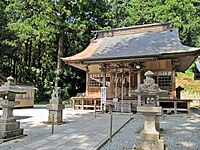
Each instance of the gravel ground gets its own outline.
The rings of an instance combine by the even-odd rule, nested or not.
[[[188,114],[169,115],[165,115],[160,119],[161,121],[161,128],[164,130],[163,133],[165,144],[167,144],[169,150],[200,150],[200,110],[195,110]],[[103,150],[131,150],[132,146],[135,144],[135,140],[138,134],[141,130],[143,127],[143,117],[140,115],[133,115],[134,118],[126,125],[116,134],[114,136],[111,143],[109,141],[100,149]]]
[[[17,148],[23,145],[28,144],[32,142],[37,138],[39,140],[51,135],[52,127],[51,125],[45,124],[42,122],[47,122],[48,118],[48,111],[44,106],[41,107],[33,109],[32,108],[28,109],[14,109],[13,113],[18,122],[19,120],[20,122],[20,128],[24,128],[24,134],[25,134],[29,135],[27,136],[13,140],[0,144],[0,150],[7,150],[11,149],[14,150],[17,146]],[[73,126],[78,126],[81,124],[85,124],[89,121],[93,119],[94,119],[93,111],[81,111],[77,110],[72,112],[71,108],[65,108],[63,111],[63,120],[65,123],[61,125],[55,126],[55,133],[57,133]],[[0,115],[2,114],[2,110],[0,110]]]
[[[164,131],[164,138],[169,150],[200,150],[200,110],[196,110],[189,114],[165,115],[161,120],[161,127]],[[21,123],[21,128],[25,129],[24,133],[29,135],[24,138],[9,141],[0,145],[0,150],[16,149],[15,148],[25,144],[30,143],[36,139],[34,138],[41,139],[51,134],[51,125],[46,125],[40,122],[48,120],[47,116],[49,111],[43,108],[39,108],[37,109],[26,109],[26,114],[24,114],[24,109],[18,109],[14,110],[14,114]],[[138,134],[142,129],[143,125],[143,116],[139,115],[133,115],[133,119],[118,132],[113,138],[112,142],[107,142],[100,150],[130,150],[134,144],[136,138]],[[77,126],[81,123],[86,123],[94,118],[92,111],[91,113],[86,111],[84,113],[81,111],[71,111],[67,107],[63,113],[63,118],[66,123],[55,127],[55,132],[61,131],[71,126]],[[2,112],[0,109],[0,116]]]

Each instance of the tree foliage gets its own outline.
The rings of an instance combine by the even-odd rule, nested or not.
[[[63,64],[61,57],[71,56],[85,49],[93,36],[92,30],[112,28],[159,22],[172,22],[174,26],[180,29],[180,34],[181,40],[184,44],[192,46],[200,46],[200,2],[197,0],[30,0],[26,1],[22,0],[2,0],[0,3],[0,56],[1,61],[0,71],[3,75],[8,76],[12,75],[18,84],[30,84],[38,87],[36,98],[38,100],[48,100],[55,84],[62,87],[62,98],[66,99],[74,95],[78,92],[84,92],[85,88],[85,72]]]
[[[187,45],[194,46],[198,46],[199,44],[199,32],[198,32],[200,28],[199,21],[200,23],[199,12],[200,2],[195,0],[155,0],[151,1],[147,0],[130,0],[130,9],[128,9],[129,16],[126,18],[129,26],[130,25],[143,24],[159,22],[172,22],[173,26],[180,29],[180,37],[182,42]]]

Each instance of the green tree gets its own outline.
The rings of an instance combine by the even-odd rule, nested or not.
[[[63,90],[63,94],[65,98],[75,94],[83,86],[79,86],[84,82],[83,76],[84,72],[68,67],[62,65],[61,57],[75,54],[83,50],[88,44],[93,35],[91,31],[106,26],[106,19],[107,13],[106,8],[107,4],[106,1],[96,1],[92,0],[82,1],[75,1],[61,0],[57,1],[53,0],[31,0],[27,1],[19,0],[18,1],[12,0],[7,0],[7,4],[6,11],[9,17],[9,22],[8,26],[17,36],[15,43],[20,49],[18,56],[19,60],[16,65],[21,67],[16,67],[18,79],[18,82],[34,84],[38,89],[37,99],[48,99],[56,82]]]
[[[172,22],[173,26],[179,28],[180,30],[180,34],[181,40],[184,44],[193,46],[197,44],[199,40],[198,37],[199,37],[199,33],[197,32],[199,28],[199,23],[200,19],[196,19],[199,18],[199,2],[195,0],[155,0],[151,1],[147,0],[143,1],[144,0],[130,0],[130,4],[129,2],[130,8],[126,11],[128,11],[129,15],[126,19],[130,24],[128,25],[134,25],[151,23],[160,22]]]
[[[129,4],[130,0],[110,0],[109,3],[109,7],[110,11],[108,17],[109,19],[110,17],[110,20],[109,25],[113,28],[121,27],[126,26],[129,24],[130,23],[128,23],[126,18],[127,18],[129,14],[128,13],[128,9],[130,8]]]
[[[1,58],[0,72],[6,76],[10,76],[11,75],[15,77],[15,68],[17,59],[16,55],[18,54],[18,49],[17,45],[9,41],[14,41],[16,37],[15,38],[15,33],[14,33],[7,28],[8,21],[7,16],[6,12],[5,14],[6,2],[4,1],[0,1],[0,60]]]

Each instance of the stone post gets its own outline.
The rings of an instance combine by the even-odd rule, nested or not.
[[[48,123],[51,123],[53,119],[52,117],[54,116],[54,123],[57,124],[61,123],[63,122],[62,117],[64,116],[62,116],[63,114],[64,104],[62,104],[62,101],[60,97],[61,88],[59,87],[55,87],[54,92],[53,90],[52,96],[50,100],[48,105],[47,106],[48,111],[49,109]]]
[[[23,129],[20,129],[20,122],[16,121],[15,117],[13,115],[13,109],[15,106],[16,105],[20,103],[18,102],[16,102],[15,99],[15,94],[25,94],[26,92],[15,85],[13,81],[15,80],[11,77],[8,77],[6,83],[0,87],[0,96],[1,96],[0,100],[0,104],[2,107],[3,114],[2,115],[0,119],[0,141],[1,143],[7,141],[25,136],[23,133]]]

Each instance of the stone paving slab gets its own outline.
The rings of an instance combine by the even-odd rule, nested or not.
[[[22,147],[23,149],[23,147],[29,149],[35,149],[44,145],[48,144],[50,141],[45,139],[43,139],[38,141],[37,141],[30,144],[28,144]]]
[[[26,137],[17,141],[9,142],[10,146],[4,146],[0,144],[0,149],[7,150],[44,150],[71,150],[83,150],[96,149],[109,138],[110,114],[98,114],[96,119],[91,113],[80,117],[74,114],[70,117],[77,117],[77,119],[71,122],[69,122],[60,126],[55,126],[55,134],[48,134],[45,132],[50,131],[51,127],[50,125],[46,126],[40,123],[38,124],[22,120],[24,122],[23,127],[26,132],[29,132],[27,138]],[[126,123],[130,120],[130,114],[113,113],[113,135],[117,131]],[[43,127],[44,129],[44,135],[41,133],[36,136],[30,138],[32,139],[28,141],[27,139],[31,134],[32,130],[37,130],[38,127],[38,132],[42,132]],[[41,111],[44,112],[44,110]]]

